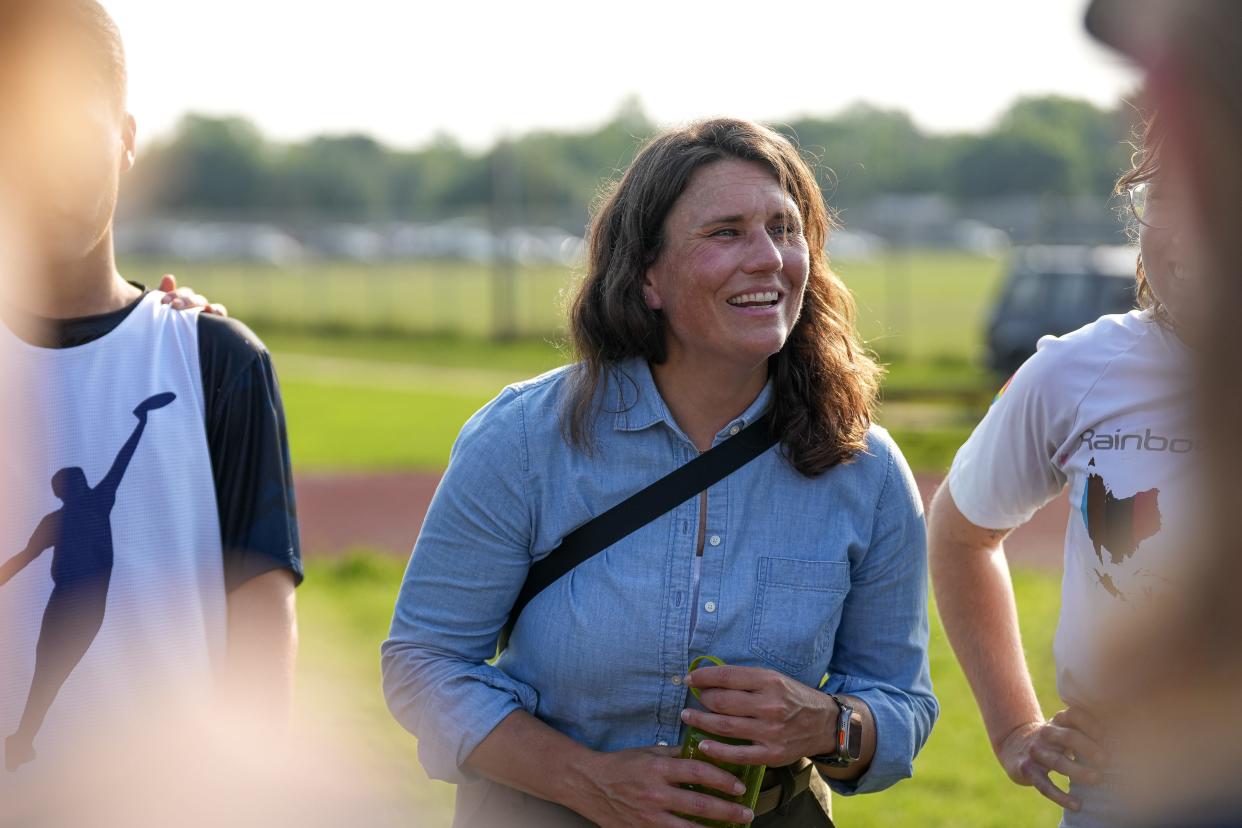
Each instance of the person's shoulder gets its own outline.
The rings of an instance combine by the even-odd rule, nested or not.
[[[505,392],[510,392],[514,395],[532,399],[559,393],[570,380],[577,367],[572,363],[555,368],[533,377],[506,386]]]
[[[1104,365],[1132,348],[1149,334],[1156,323],[1147,312],[1135,310],[1127,313],[1104,315],[1072,332],[1058,336],[1048,335],[1038,340],[1036,355],[1031,360],[1047,366],[1046,370],[1055,370],[1071,366]]]
[[[897,444],[889,431],[883,426],[878,423],[872,422],[869,427],[866,434],[867,446],[867,453],[886,459],[895,453],[900,454]]]
[[[922,501],[915,476],[901,449],[888,430],[879,424],[872,423],[867,432],[867,450],[861,453],[869,467],[868,478],[877,491],[887,496],[899,495],[908,501],[917,512],[922,513]]]
[[[1074,331],[1059,336],[1047,335],[1039,340],[1035,353],[1027,360],[1001,389],[994,401],[1012,405],[1017,401],[1024,405],[1033,400],[1043,400],[1048,410],[1075,409],[1118,360],[1139,350],[1156,323],[1144,311],[1132,311],[1128,313],[1104,315]]]
[[[234,318],[199,312],[196,322],[201,349],[236,359],[248,360],[268,355],[268,349],[260,337],[241,321]]]
[[[572,374],[573,366],[566,365],[549,371],[534,377],[507,385],[493,398],[469,418],[461,430],[458,441],[459,446],[469,448],[484,446],[512,445],[515,440],[525,441],[527,434],[533,429],[538,430],[541,424],[555,422],[559,414],[559,403],[565,384]]]
[[[531,378],[509,384],[475,416],[485,414],[492,418],[511,416],[516,412],[527,410],[543,412],[555,407],[553,403],[560,398],[572,376],[575,365],[564,365]]]
[[[908,465],[898,444],[886,428],[877,423],[872,423],[868,429],[866,437],[867,447],[865,451],[859,453],[860,458],[874,466],[878,474],[887,475],[893,467],[907,467]]]
[[[852,474],[866,481],[866,486],[879,488],[883,486],[887,477],[894,473],[894,469],[908,466],[898,445],[887,429],[874,421],[868,428],[865,437],[865,447],[857,451],[843,467],[851,470]]]

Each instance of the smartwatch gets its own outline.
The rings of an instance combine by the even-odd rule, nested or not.
[[[812,761],[832,767],[843,768],[848,767],[858,761],[861,755],[862,733],[862,717],[855,709],[833,694],[828,694],[839,707],[835,742],[836,748],[834,752],[821,754],[809,757]]]

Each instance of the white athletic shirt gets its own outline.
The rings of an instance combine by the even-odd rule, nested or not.
[[[1066,336],[1041,338],[1037,352],[1016,372],[954,460],[947,480],[954,502],[968,521],[989,529],[1007,529],[1022,524],[1068,484],[1071,511],[1065,537],[1061,613],[1054,647],[1059,693],[1069,703],[1091,705],[1097,636],[1110,624],[1125,623],[1127,613],[1141,608],[1176,579],[1179,551],[1188,543],[1193,463],[1199,446],[1189,426],[1190,354],[1182,340],[1145,310],[1106,316]]]
[[[219,520],[205,429],[204,398],[199,362],[197,312],[175,312],[152,292],[111,333],[80,347],[53,349],[33,348],[0,323],[0,356],[9,380],[0,402],[0,419],[9,438],[19,437],[23,451],[0,451],[0,567],[27,548],[55,543],[0,586],[0,741],[17,732],[31,691],[40,637],[55,629],[67,650],[89,644],[54,698],[32,744],[39,757],[10,774],[0,764],[0,791],[50,763],[69,759],[75,747],[113,727],[124,730],[144,722],[152,711],[197,711],[211,698],[225,647],[226,603]],[[112,563],[97,635],[89,634],[109,544]],[[53,492],[52,479],[71,480],[76,474],[65,469],[78,469],[95,496],[74,488],[64,501]],[[146,400],[151,409],[127,465],[115,466],[141,422],[134,412]],[[69,626],[44,612],[49,607],[79,606],[83,618]],[[52,600],[54,555],[62,600]],[[114,502],[104,489],[115,482]]]

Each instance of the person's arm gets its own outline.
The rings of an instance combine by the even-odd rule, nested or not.
[[[1053,770],[1089,784],[1098,781],[1098,774],[1073,756],[1102,762],[1103,752],[1089,734],[1098,732],[1094,723],[1083,711],[1068,709],[1047,722],[1039,704],[1024,656],[1013,588],[1002,544],[1009,531],[981,527],[967,520],[957,508],[947,484],[936,493],[931,509],[929,552],[936,600],[945,631],[974,693],[993,749],[1012,781],[1032,786],[1062,807],[1076,809],[1079,803],[1055,785],[1048,775]]]
[[[921,498],[913,474],[899,449],[883,431],[875,439],[887,454],[887,472],[876,503],[870,544],[852,563],[851,581],[828,670],[829,677],[823,689],[852,702],[864,718],[864,753],[868,750],[867,738],[873,739],[871,762],[866,767],[843,769],[818,766],[835,792],[847,795],[881,791],[912,775],[914,760],[926,742],[939,715],[939,705],[933,692],[928,659],[929,628],[926,529]]]
[[[118,454],[104,479],[95,487],[100,493],[111,496],[115,493],[134,454],[147,424],[149,413],[145,410],[140,408],[135,414],[138,419],[138,423],[131,435]]]
[[[1086,735],[1099,732],[1082,710],[1066,710],[1045,722],[1022,651],[1014,595],[1002,543],[1009,530],[1024,523],[1067,483],[1062,458],[1077,448],[1073,442],[1082,429],[1076,420],[1078,409],[1115,352],[1078,334],[1041,340],[1037,352],[1014,375],[956,456],[944,485],[935,498],[930,518],[930,552],[937,602],[948,637],[976,696],[992,746],[1007,774],[1018,784],[1034,786],[1046,797],[1071,810],[1079,805],[1048,779],[1052,769],[1086,782],[1095,777],[1076,760],[1098,758],[1098,746]]]
[[[43,518],[32,535],[25,549],[14,556],[0,566],[0,587],[5,585],[43,552],[54,544],[54,533],[59,516],[58,512]]]
[[[273,570],[249,580],[228,595],[228,615],[227,657],[224,680],[225,693],[231,709],[243,708],[256,719],[278,727],[286,724],[292,703],[297,644],[297,631],[294,576],[287,570]]]
[[[198,320],[200,366],[203,377],[208,452],[211,460],[222,546],[222,562],[228,609],[227,651],[223,684],[229,709],[268,724],[286,723],[290,711],[297,638],[294,591],[302,576],[295,498],[283,409],[277,378],[265,347],[245,326],[234,320],[202,315]]]

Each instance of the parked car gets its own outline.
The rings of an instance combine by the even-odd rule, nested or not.
[[[987,355],[989,367],[1000,375],[1010,375],[1034,353],[1038,339],[1047,334],[1060,335],[1073,331],[1106,314],[1127,312],[1135,307],[1135,279],[1137,248],[1129,246],[1041,246],[1017,247],[993,309],[987,331]]]

